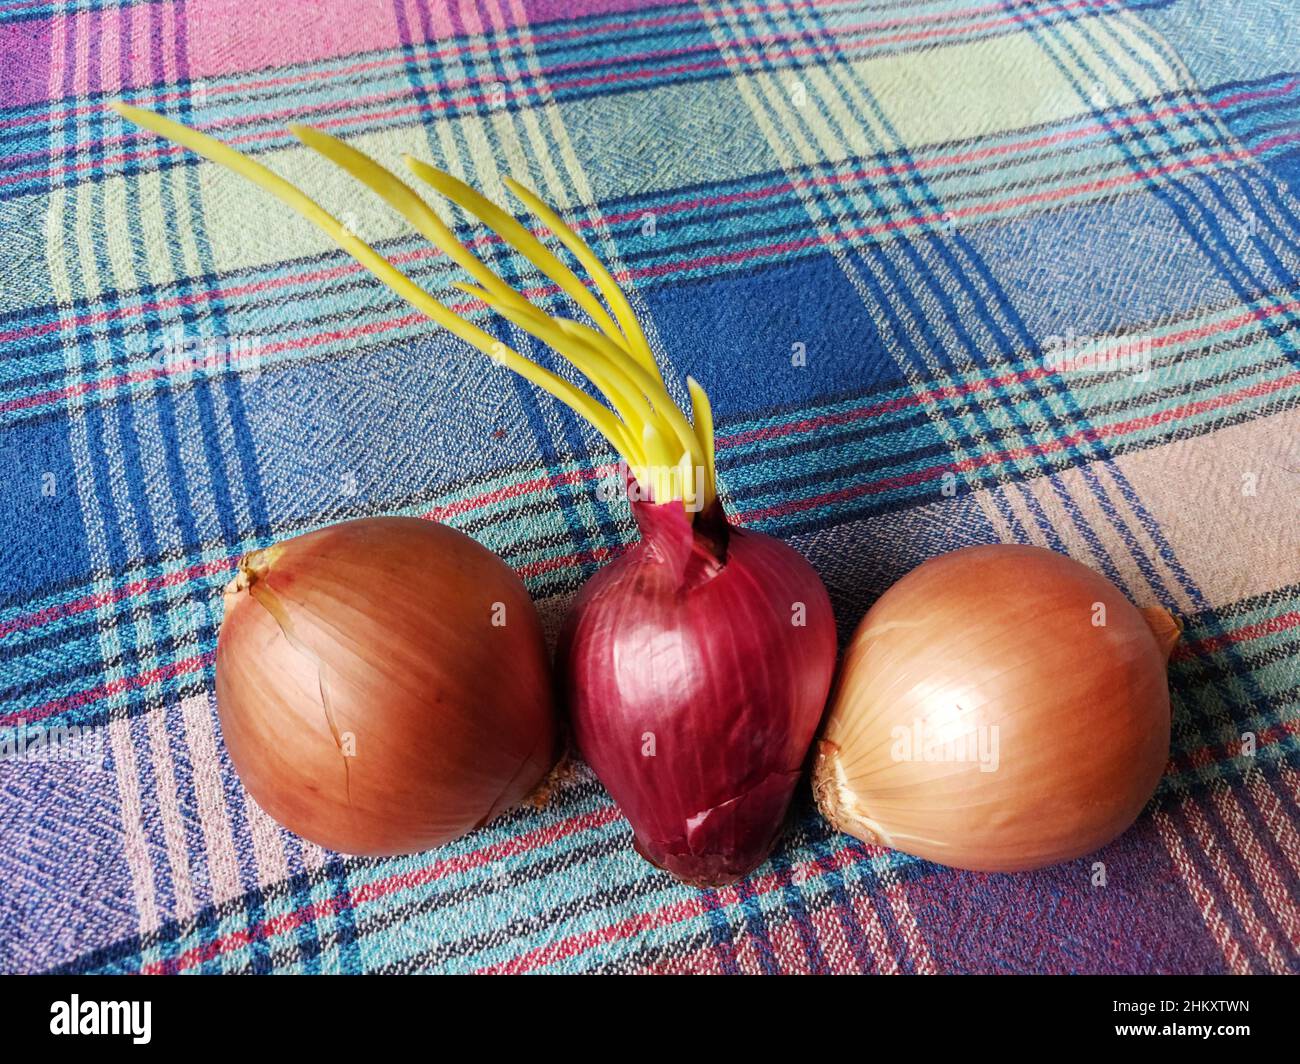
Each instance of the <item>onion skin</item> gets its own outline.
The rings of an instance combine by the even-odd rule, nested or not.
[[[633,502],[643,540],[585,584],[565,622],[558,657],[577,747],[630,821],[639,853],[688,884],[717,887],[739,879],[766,859],[778,837],[829,691],[837,649],[830,600],[816,572],[796,551],[770,536],[728,527],[717,503],[688,523],[680,503]],[[795,625],[797,603],[802,603],[802,625]]]
[[[962,549],[928,561],[891,587],[865,615],[847,651],[815,760],[813,786],[819,808],[835,827],[859,838],[957,868],[1006,873],[1037,868],[1092,853],[1128,829],[1151,797],[1168,761],[1171,711],[1165,666],[1181,626],[1163,609],[1138,610],[1107,579],[1063,555],[1028,545],[992,545]],[[997,728],[997,768],[982,772],[979,760],[926,760],[914,757],[916,736],[985,736],[985,754],[992,752],[993,727]],[[1105,626],[1093,624],[1097,602],[1105,606]]]
[[[218,706],[225,742],[248,793],[275,819],[311,841],[343,853],[382,856],[420,851],[455,839],[527,797],[555,762],[557,732],[547,656],[537,612],[520,578],[494,554],[454,529],[418,519],[387,517],[343,522],[247,555],[227,591],[215,666]]]

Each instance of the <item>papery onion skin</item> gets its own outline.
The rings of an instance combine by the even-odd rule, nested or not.
[[[275,819],[312,842],[343,853],[380,856],[420,851],[452,841],[528,796],[555,761],[557,731],[549,667],[539,619],[524,584],[504,562],[461,532],[414,518],[382,517],[343,522],[249,554],[227,590],[216,665],[218,707],[224,738],[239,776],[254,799]]]
[[[928,561],[891,587],[865,615],[845,655],[818,748],[813,780],[818,806],[834,826],[858,838],[958,868],[995,872],[1023,871],[1077,858],[1097,850],[1129,828],[1151,797],[1168,761],[1171,708],[1165,667],[1181,627],[1166,610],[1135,608],[1111,582],[1076,561],[1045,549],[1020,545],[990,545],[962,549]],[[958,738],[965,760],[925,760],[923,738]],[[979,735],[983,735],[984,762],[998,767],[981,772]]]
[[[576,744],[632,825],[639,853],[690,885],[720,886],[737,880],[765,860],[778,837],[828,694],[837,649],[830,599],[814,569],[793,549],[768,535],[728,527],[717,504],[688,524],[680,501],[661,505],[640,501],[632,504],[643,537],[640,543],[596,574],[582,589],[565,623],[558,659]]]

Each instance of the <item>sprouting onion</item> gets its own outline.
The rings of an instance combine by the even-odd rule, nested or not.
[[[656,489],[657,498],[679,497],[680,463],[672,455],[686,454],[692,468],[703,466],[710,472],[704,482],[712,500],[713,440],[693,430],[669,395],[639,323],[616,282],[581,238],[533,193],[508,177],[506,183],[577,256],[613,312],[608,313],[579,277],[522,224],[450,174],[408,156],[403,158],[415,175],[476,216],[576,302],[598,324],[595,330],[573,320],[547,315],[500,278],[456,237],[432,208],[401,178],[338,138],[304,125],[291,125],[295,137],[369,186],[431,243],[469,273],[479,287],[458,285],[558,352],[593,384],[608,406],[459,315],[423,290],[335,217],[283,177],[218,140],[158,114],[116,102],[115,112],[249,179],[318,227],[383,283],[439,325],[556,398],[589,423],[613,446],[639,480]],[[698,424],[710,424],[707,394],[693,381],[687,380]]]
[[[480,221],[574,301],[590,323],[544,312],[498,276],[463,243],[408,183],[340,139],[303,125],[290,128],[300,140],[372,189],[475,282],[458,286],[569,362],[594,390],[580,388],[515,350],[436,300],[287,180],[209,136],[147,111],[116,104],[117,113],[248,178],[316,225],[377,278],[438,324],[551,395],[592,425],[624,460],[636,492],[631,502],[643,539],[585,585],[566,621],[558,663],[578,748],[626,813],[643,856],[688,882],[710,885],[732,882],[762,862],[777,838],[828,693],[835,656],[834,624],[828,596],[817,574],[800,555],[774,538],[728,525],[717,495],[712,412],[705,389],[688,377],[691,418],[673,401],[634,310],[614,279],[582,238],[533,192],[507,177],[506,186],[584,268],[592,287],[520,222],[454,176],[408,156],[404,160],[414,175]]]

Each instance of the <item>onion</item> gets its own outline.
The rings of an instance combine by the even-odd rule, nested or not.
[[[415,176],[493,230],[501,244],[516,251],[581,310],[581,320],[545,312],[481,261],[409,184],[350,145],[309,126],[290,126],[293,135],[369,187],[476,282],[455,286],[561,356],[591,390],[539,365],[434,298],[290,182],[223,143],[151,112],[114,103],[116,112],[248,178],[314,224],[394,292],[461,339],[553,396],[593,426],[623,460],[637,493],[634,510],[645,540],[591,581],[576,604],[561,658],[578,746],[629,817],[642,853],[683,879],[702,884],[729,883],[762,862],[777,835],[830,686],[836,650],[829,598],[816,574],[793,550],[759,533],[729,529],[717,499],[712,414],[706,391],[688,377],[691,418],[673,400],[630,302],[590,247],[535,193],[507,177],[504,184],[585,270],[585,279],[527,227],[451,174],[406,156],[406,165]]]
[[[690,884],[715,886],[734,881],[757,866],[770,851],[778,835],[827,697],[836,654],[834,622],[829,599],[814,569],[793,549],[766,535],[727,527],[717,506],[690,523],[680,505],[633,502],[642,541],[587,582],[565,622],[557,664],[568,702],[576,744],[634,827],[636,848],[644,857]]]
[[[1007,872],[1035,868],[1089,854],[1130,827],[1153,793],[1168,759],[1171,713],[1165,665],[1181,627],[1163,608],[1137,609],[1105,578],[1065,556],[1032,546],[992,545],[963,549],[929,560],[890,588],[863,618],[846,655],[816,756],[813,785],[818,807],[834,826],[858,838],[962,869]]]
[[[389,517],[343,522],[246,555],[227,591],[215,667],[218,707],[225,741],[244,786],[263,809],[291,830],[327,848],[351,854],[388,855],[423,850],[455,839],[529,796],[554,762],[556,730],[546,649],[538,616],[521,579],[495,555],[460,532],[425,520]]]

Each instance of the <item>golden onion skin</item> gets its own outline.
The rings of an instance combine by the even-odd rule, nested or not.
[[[1166,662],[1181,628],[1163,609],[1137,610],[1111,582],[1074,560],[1039,547],[991,545],[963,549],[929,560],[890,588],[865,615],[846,653],[816,755],[812,782],[818,806],[834,826],[860,839],[958,868],[995,872],[1028,870],[1083,856],[1110,842],[1132,824],[1156,789],[1169,755],[1170,715]]]
[[[536,610],[519,576],[487,549],[447,526],[411,518],[380,517],[344,522],[248,554],[227,590],[215,666],[218,707],[226,745],[247,791],[272,817],[312,842],[343,853],[382,856],[419,851],[452,841],[527,797],[555,762],[557,735],[548,658]]]

